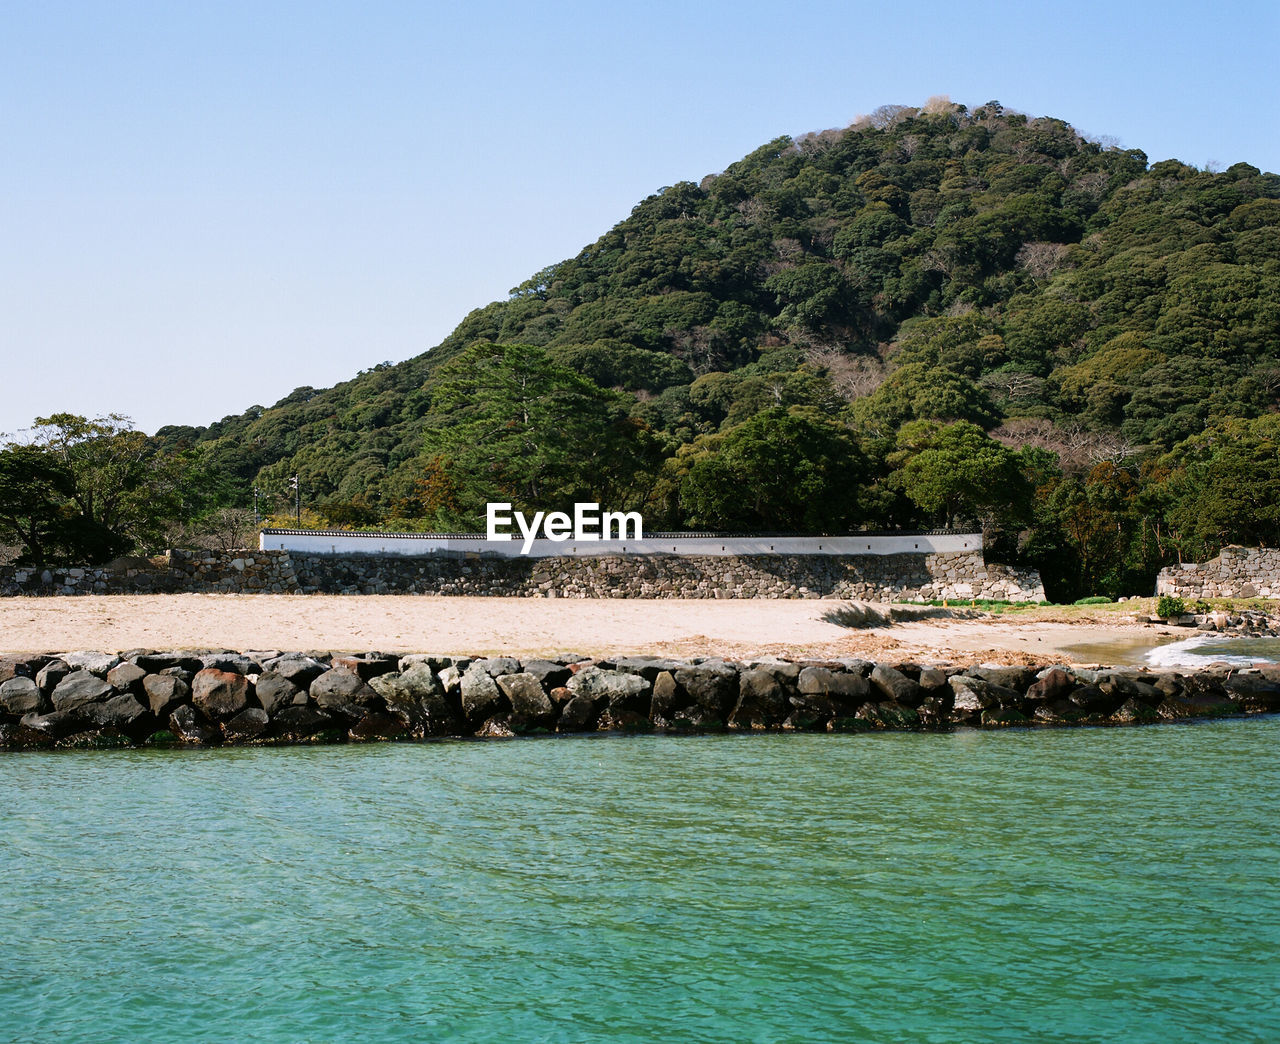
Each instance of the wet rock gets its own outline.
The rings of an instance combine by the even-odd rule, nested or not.
[[[476,737],[493,739],[500,738],[515,738],[515,733],[506,719],[499,717],[495,717],[484,722],[476,733]]]
[[[230,719],[249,706],[249,680],[240,674],[206,667],[194,676],[191,688],[193,705],[212,722]]]
[[[412,733],[404,718],[397,714],[375,711],[366,715],[350,728],[348,735],[351,740],[360,741],[393,740],[414,738]]]
[[[1113,721],[1126,724],[1151,722],[1158,720],[1160,716],[1154,708],[1134,698],[1130,698],[1119,707],[1112,716]]]
[[[53,739],[60,739],[71,734],[80,727],[81,721],[77,711],[60,710],[43,714],[29,713],[20,718],[20,725],[35,730]]]
[[[733,668],[723,662],[709,661],[699,665],[679,668],[674,673],[674,679],[688,696],[691,704],[697,708],[697,720],[702,723],[724,723],[737,701],[739,695],[738,674]]]
[[[0,705],[7,714],[19,718],[26,714],[39,711],[42,707],[43,697],[39,687],[33,678],[21,676],[14,676],[0,684]]]
[[[53,691],[51,699],[54,709],[58,711],[71,711],[92,703],[101,702],[114,693],[113,689],[104,679],[85,670],[76,670],[62,678]]]
[[[479,664],[473,664],[462,676],[460,683],[460,699],[462,712],[467,723],[475,728],[488,719],[495,716],[498,711],[508,709],[503,696],[492,676]]]
[[[251,741],[264,733],[270,725],[270,719],[266,711],[257,707],[248,707],[229,720],[223,723],[221,727],[224,738],[230,743],[241,743]]]
[[[895,701],[879,702],[866,702],[858,710],[855,717],[865,722],[873,728],[898,730],[915,728],[919,723],[919,715],[915,709]]]
[[[334,717],[314,707],[293,704],[284,707],[272,717],[270,733],[285,742],[299,742],[308,739],[336,726]]]
[[[728,721],[730,727],[762,729],[779,725],[788,714],[790,707],[787,691],[772,671],[761,668],[742,671],[739,677],[739,697]]]
[[[998,707],[985,710],[981,714],[981,724],[985,727],[1007,727],[1027,724],[1028,720],[1025,714],[1015,708],[1009,707]]]
[[[48,732],[33,728],[20,723],[0,724],[0,749],[16,750],[35,749],[43,749],[53,746],[56,737]]]
[[[151,712],[158,717],[163,718],[178,704],[186,701],[190,695],[190,688],[181,677],[167,674],[145,675],[142,684]]]
[[[155,722],[151,712],[131,693],[121,693],[101,704],[93,705],[92,714],[96,723],[104,728],[113,729],[123,734],[146,734]]]
[[[563,707],[557,725],[557,730],[561,732],[579,732],[588,731],[593,728],[597,719],[597,712],[595,702],[592,697],[585,695],[575,695]]]
[[[403,674],[387,674],[370,679],[370,686],[383,698],[389,713],[399,718],[413,736],[436,736],[460,733],[459,706],[446,697],[443,685],[426,662],[409,667]]]
[[[188,704],[180,704],[172,710],[169,716],[169,731],[182,743],[207,744],[215,741],[221,737],[219,731],[193,707]]]
[[[496,682],[512,706],[512,728],[548,727],[554,724],[557,716],[556,709],[533,673],[523,672],[516,674],[500,676]]]

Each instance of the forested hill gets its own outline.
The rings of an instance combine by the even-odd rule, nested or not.
[[[717,174],[662,189],[575,257],[543,269],[500,301],[469,314],[439,347],[408,362],[378,366],[330,390],[299,389],[279,403],[201,428],[164,428],[157,437],[167,449],[198,449],[242,505],[253,485],[276,497],[296,472],[315,519],[332,523],[473,526],[486,498],[550,508],[579,497],[644,508],[649,525],[822,530],[983,520],[1020,531],[1022,554],[1066,561],[1077,572],[1106,557],[1112,587],[1178,552],[1201,551],[1219,541],[1277,539],[1275,507],[1206,520],[1206,462],[1228,442],[1248,449],[1252,463],[1216,461],[1212,474],[1259,466],[1280,440],[1280,178],[1242,162],[1215,172],[1089,141],[1062,120],[933,101],[921,109],[887,106],[849,128],[772,141]],[[1114,548],[1118,517],[1142,546]]]

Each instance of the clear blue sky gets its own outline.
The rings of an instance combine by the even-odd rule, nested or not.
[[[256,404],[269,405],[300,385],[328,386],[382,360],[401,361],[438,343],[469,310],[498,298],[537,269],[576,253],[658,187],[716,172],[772,137],[843,125],[885,103],[919,104],[938,93],[973,107],[993,98],[1029,114],[1061,116],[1084,132],[1198,165],[1244,161],[1279,171],[1280,3],[840,3],[817,0],[614,3],[206,2],[3,0],[0,15],[0,339],[5,375],[0,432],[14,432],[50,412],[125,413],[147,432],[167,423],[206,423]]]

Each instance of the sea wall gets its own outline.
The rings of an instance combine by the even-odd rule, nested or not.
[[[1058,667],[935,668],[851,660],[753,663],[649,658],[525,660],[424,655],[138,650],[121,655],[87,652],[0,657],[0,749],[340,742],[656,730],[684,732],[773,730],[823,732],[1130,724],[1280,711],[1280,669],[1204,670],[1191,675]]]
[[[135,560],[96,569],[0,569],[0,594],[105,594],[186,591],[200,592],[481,595],[522,597],[834,598],[869,600],[966,600],[1044,601],[1039,573],[984,562],[981,551],[880,555],[785,555],[715,556],[663,555],[504,559],[364,554],[301,554],[278,550],[175,551],[155,560]]]
[[[1167,567],[1157,575],[1156,595],[1166,594],[1186,598],[1265,598],[1280,597],[1280,549],[1229,546],[1222,549],[1218,557],[1203,563],[1190,563]]]

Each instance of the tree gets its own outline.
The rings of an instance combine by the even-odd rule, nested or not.
[[[437,486],[446,475],[450,500],[458,505],[459,520],[477,524],[487,501],[509,501],[519,510],[565,509],[575,501],[596,501],[616,509],[643,504],[660,460],[661,446],[642,423],[627,415],[622,396],[604,389],[550,360],[545,349],[529,345],[479,344],[463,352],[439,371],[431,391],[431,408],[423,438],[423,476],[434,473]]]
[[[167,521],[194,513],[204,494],[192,485],[188,465],[177,456],[158,451],[144,433],[134,430],[127,418],[114,414],[90,420],[73,414],[61,413],[35,420],[32,443],[57,463],[71,482],[68,495],[87,532],[98,531],[113,535],[104,545],[126,549],[151,545],[163,536]]]
[[[850,430],[806,407],[771,409],[720,435],[701,440],[670,466],[678,484],[679,508],[689,526],[729,529],[820,533],[846,530],[861,520],[860,491],[868,476],[867,464]]]
[[[1021,455],[987,436],[979,427],[965,421],[943,426],[926,422],[906,424],[899,434],[898,481],[909,499],[935,520],[941,520],[948,529],[958,519],[980,520],[984,526],[1025,518],[1030,508],[1031,487],[1023,472]]]

